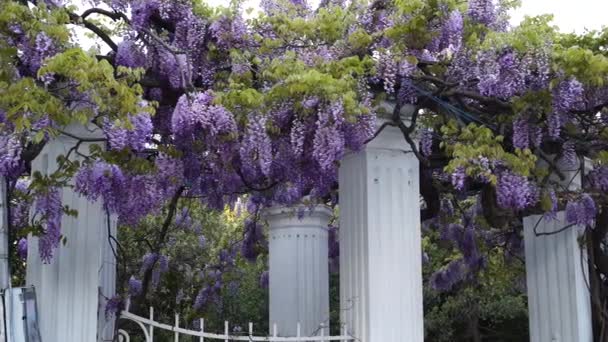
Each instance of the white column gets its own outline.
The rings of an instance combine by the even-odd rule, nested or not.
[[[347,155],[341,164],[339,177],[340,225],[340,286],[341,320],[348,325],[349,333],[360,340],[367,342],[423,342],[423,322],[420,206],[419,183],[419,163],[398,129],[388,126],[360,152]]]
[[[114,293],[115,261],[107,255],[108,243],[108,228],[115,233],[114,220],[109,223],[101,202],[91,203],[67,187],[62,190],[62,203],[79,212],[77,217],[64,216],[62,220],[61,233],[68,241],[56,250],[53,260],[48,264],[43,264],[40,259],[38,248],[38,237],[29,237],[28,250],[26,284],[35,286],[37,295],[40,329],[41,335],[45,342],[73,342],[111,340],[111,332],[103,333],[104,328],[98,320],[98,311],[104,312],[104,308],[100,304],[100,293],[110,298]],[[56,159],[59,155],[66,155],[71,148],[76,145],[76,140],[62,135],[46,145],[41,153],[32,164],[32,170],[47,174],[53,173],[58,167]],[[64,130],[78,137],[95,138],[102,137],[101,132],[83,127],[69,127]],[[87,154],[92,143],[82,143],[78,149],[80,153]],[[76,157],[77,153],[72,152],[72,156]]]
[[[266,214],[270,229],[269,240],[269,309],[270,329],[272,334],[274,323],[278,327],[278,336],[296,336],[298,321],[301,327],[301,336],[311,336],[320,334],[321,323],[329,327],[328,229],[328,225],[332,212],[328,207],[318,205],[311,211],[307,210],[302,218],[298,219],[296,212],[293,208],[275,207],[268,210]]]
[[[564,212],[559,212],[556,220],[547,221],[540,216],[528,216],[524,220],[525,255],[529,314],[530,336],[530,342],[566,342],[570,341],[589,342],[593,340],[588,273],[586,251],[582,249],[579,239],[584,229],[580,227],[573,227],[556,234],[551,233],[559,231],[567,225]],[[566,171],[564,184],[569,184],[571,189],[580,189],[580,178],[575,171]],[[541,235],[548,233],[552,235]]]

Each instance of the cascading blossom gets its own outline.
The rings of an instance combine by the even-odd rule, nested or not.
[[[21,238],[18,243],[17,246],[17,252],[19,256],[22,260],[27,260],[28,242],[26,238]]]
[[[130,116],[129,120],[133,128],[129,129],[119,124],[111,123],[107,120],[103,127],[111,148],[117,150],[121,150],[128,147],[136,151],[140,151],[145,149],[147,144],[151,139],[153,128],[152,120],[149,113],[143,112],[139,114]]]
[[[591,196],[587,194],[583,194],[578,200],[573,200],[568,202],[566,206],[566,221],[571,224],[579,225],[584,227],[590,225],[592,225],[595,220],[597,213],[597,208],[595,202]]]
[[[524,149],[529,148],[530,144],[530,127],[528,122],[526,118],[520,117],[513,122],[513,145],[515,148]]]
[[[118,44],[118,48],[116,54],[116,64],[127,67],[134,68],[144,67],[146,63],[146,57],[140,49],[133,40],[125,40]]]
[[[210,30],[217,43],[220,48],[227,49],[242,46],[246,43],[247,28],[242,18],[238,16],[231,18],[227,16],[222,16],[210,25]]]
[[[266,126],[267,118],[260,115],[250,115],[247,130],[240,147],[240,155],[243,167],[249,170],[255,170],[259,168],[264,176],[269,176],[271,169],[272,157],[272,147],[270,139],[266,131]],[[251,171],[247,173],[255,173],[255,171]]]
[[[562,81],[553,91],[552,98],[553,96],[553,113],[550,114],[547,121],[547,128],[549,137],[556,139],[560,137],[563,126],[570,121],[569,111],[575,108],[582,101],[584,90],[583,86],[579,81],[574,78]]]
[[[55,249],[59,246],[61,235],[61,221],[63,213],[61,198],[61,190],[52,186],[43,193],[37,195],[35,202],[34,217],[43,221],[43,233],[38,240],[38,247],[41,259],[45,263],[51,263]]]
[[[214,138],[220,135],[226,135],[237,131],[237,127],[232,114],[222,106],[213,104],[214,96],[210,90],[206,92],[191,94],[185,94],[180,97],[175,107],[172,118],[172,131],[175,137],[180,141],[189,142],[206,132],[206,139]]]
[[[128,291],[131,296],[139,296],[142,292],[142,282],[133,276],[131,276],[128,283],[128,287],[129,287]]]
[[[477,75],[479,79],[478,87],[479,91],[482,95],[498,97],[506,99],[522,92],[525,88],[525,77],[527,70],[522,67],[520,60],[514,52],[508,51],[501,54],[497,51],[483,51],[478,54],[477,59],[478,66]]]
[[[431,276],[430,283],[433,288],[438,291],[447,291],[451,290],[454,286],[464,278],[466,268],[462,260],[453,261],[440,271],[435,273]]]
[[[420,135],[420,149],[421,153],[425,156],[429,156],[432,154],[433,136],[433,131],[429,129],[424,129]]]
[[[4,135],[0,132],[0,176],[10,177],[11,178],[17,176],[20,169],[21,162],[20,161],[22,149],[21,143],[17,137],[13,135]]]
[[[538,189],[525,177],[517,175],[510,172],[505,172],[500,175],[496,189],[497,202],[502,208],[516,210],[522,210],[536,204],[538,200]]]
[[[466,175],[464,167],[458,167],[451,175],[451,180],[452,184],[456,189],[461,191],[464,190],[465,186]]]
[[[343,133],[340,128],[343,121],[343,110],[342,103],[338,102],[321,108],[318,113],[318,119],[316,125],[316,131],[313,143],[313,157],[318,163],[322,170],[328,170],[337,160],[341,159],[344,152],[344,146],[345,142]]]
[[[592,170],[588,176],[594,188],[604,192],[608,192],[608,166],[598,165]]]
[[[468,16],[474,21],[480,24],[489,25],[493,24],[496,19],[496,7],[493,0],[470,0],[468,10]]]
[[[79,193],[85,196],[90,200],[95,201],[99,198],[103,200],[104,207],[111,212],[119,213],[122,202],[122,191],[125,187],[126,178],[122,171],[118,166],[101,161],[96,161],[88,167],[81,168],[75,179],[75,190]]]

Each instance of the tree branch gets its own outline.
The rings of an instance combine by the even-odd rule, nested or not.
[[[81,23],[85,27],[93,32],[107,44],[113,51],[117,51],[117,45],[101,28],[80,16],[73,13],[69,13],[69,17],[72,23],[77,25]]]
[[[168,206],[168,212],[162,225],[160,233],[157,238],[152,251],[151,252],[158,254],[163,244],[170,226],[172,222],[177,209],[177,205],[181,196],[185,190],[185,186],[182,186],[177,189]],[[142,290],[140,294],[136,298],[141,300],[145,299],[151,280],[153,269],[158,260],[154,260],[151,266],[145,271],[142,282]]]

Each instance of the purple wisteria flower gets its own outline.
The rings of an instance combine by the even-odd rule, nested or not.
[[[158,254],[154,253],[147,253],[143,256],[142,263],[140,273],[144,273],[150,269],[151,269],[158,259]]]
[[[153,128],[152,120],[149,113],[145,112],[139,113],[141,114],[129,116],[129,120],[133,128],[129,129],[120,125],[106,121],[103,126],[104,131],[109,141],[111,148],[115,150],[121,150],[128,147],[136,151],[141,151],[145,149],[147,143],[151,140]]]
[[[341,102],[335,102],[320,109],[318,113],[318,119],[316,123],[317,128],[313,142],[313,157],[318,163],[322,170],[327,170],[334,165],[335,162],[341,158],[344,152],[344,148],[345,142],[343,133],[340,127],[343,122],[343,113],[344,109]]]
[[[530,127],[527,119],[520,117],[513,122],[513,145],[515,148],[524,149],[529,148],[530,144]]]
[[[582,84],[574,78],[571,78],[560,83],[553,91],[553,113],[549,115],[547,122],[548,136],[554,139],[558,139],[560,136],[562,128],[570,120],[568,112],[576,107],[582,100],[584,89]]]
[[[252,170],[248,173],[254,174],[258,168],[265,176],[269,176],[272,162],[272,147],[270,138],[267,133],[266,128],[267,117],[260,115],[250,115],[246,134],[241,145],[240,152],[241,160],[245,169]]]
[[[38,242],[40,257],[44,263],[50,263],[53,257],[54,251],[59,245],[61,236],[61,221],[63,213],[61,198],[61,189],[54,187],[50,187],[47,191],[38,195],[35,201],[35,205],[34,216],[43,220],[43,233],[39,238],[39,244]]]
[[[464,190],[465,186],[466,175],[464,167],[460,166],[451,174],[451,180],[452,184],[456,189],[460,191]]]
[[[12,135],[4,135],[0,132],[0,176],[3,176],[11,178],[16,178],[18,175],[20,169],[21,161],[20,161],[22,149],[21,143],[17,137]]]
[[[538,190],[534,184],[529,181],[526,177],[516,175],[510,172],[503,172],[499,177],[498,183],[496,189],[497,202],[502,208],[516,210],[522,210],[537,203],[538,199]]]
[[[597,208],[595,202],[591,197],[591,196],[585,193],[577,200],[573,200],[568,202],[566,206],[566,220],[568,223],[583,226],[593,225],[595,218],[597,214]]]
[[[599,190],[604,192],[608,192],[608,166],[596,166],[589,174],[589,178],[591,183],[593,187]]]
[[[146,57],[134,41],[130,40],[124,40],[118,44],[118,48],[116,54],[116,64],[127,67],[134,68],[144,67],[146,63],[145,60]]]
[[[493,0],[470,0],[469,2],[468,15],[472,20],[480,24],[489,25],[493,24],[496,19],[496,7]]]
[[[133,276],[130,277],[128,284],[128,291],[131,296],[139,296],[142,292],[142,281],[138,279]]]
[[[428,157],[432,154],[433,136],[433,131],[429,129],[424,129],[421,134],[420,137],[420,150],[422,154],[423,155]]]
[[[455,260],[449,263],[446,267],[439,271],[433,274],[430,279],[430,283],[432,288],[438,291],[442,291],[442,292],[451,290],[454,286],[464,278],[466,268],[462,259],[458,260]]]
[[[124,302],[123,298],[117,295],[107,300],[105,308],[105,315],[106,319],[108,319],[113,316],[119,314],[124,308]]]
[[[19,256],[22,260],[26,260],[27,259],[28,243],[27,238],[21,238],[18,243],[17,246],[17,252]]]

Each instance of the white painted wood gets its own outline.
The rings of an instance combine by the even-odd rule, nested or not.
[[[527,286],[528,296],[530,335],[530,342],[567,342],[571,341],[584,342],[589,342],[593,341],[590,299],[588,287],[588,271],[586,263],[586,252],[578,241],[584,229],[580,227],[573,227],[557,234],[537,236],[537,234],[556,232],[567,226],[564,212],[558,212],[556,220],[545,220],[540,216],[529,216],[524,219],[524,232]],[[579,189],[581,185],[581,178],[577,170],[563,170],[566,177],[562,184],[573,189]]]
[[[342,161],[339,174],[340,222],[340,287],[341,319],[349,328],[348,334],[362,341],[369,342],[423,342],[423,321],[419,176],[419,163],[397,128],[388,126],[360,152],[347,155]]]
[[[50,264],[43,264],[39,258],[38,239],[30,236],[28,243],[28,263],[26,284],[35,286],[38,299],[40,330],[45,342],[111,341],[113,334],[113,323],[109,321],[110,329],[106,326],[102,296],[110,297],[114,294],[115,262],[109,252],[108,237],[108,217],[102,206],[101,202],[91,203],[68,188],[63,188],[62,193],[62,203],[78,211],[78,218],[64,216],[62,220],[62,233],[67,239],[67,243],[56,250],[54,258]],[[66,155],[71,148],[76,145],[76,140],[63,135],[46,144],[41,154],[32,162],[32,170],[47,174],[54,172],[58,167],[56,159],[59,155]],[[103,137],[99,129],[74,126],[64,129],[70,133],[79,137],[96,138]],[[87,154],[92,143],[82,143],[78,149],[80,153]],[[115,220],[110,220],[109,229],[115,233]],[[73,152],[71,158],[76,158],[77,154]]]
[[[178,329],[179,329],[179,314],[176,314],[175,317],[175,328]],[[179,332],[176,330],[174,334],[174,340],[175,342],[179,342]]]
[[[150,325],[149,330],[150,341],[153,341],[154,335],[154,326],[152,325]],[[154,318],[154,311],[153,307],[150,307],[149,313],[150,317],[150,320],[153,320]]]
[[[200,327],[201,335],[199,340],[201,340],[198,342],[204,342],[204,319],[200,319]],[[252,329],[251,324],[250,326],[250,332]]]
[[[224,324],[224,334],[226,337],[224,342],[229,342],[228,338],[229,334],[229,325],[228,321],[225,321]]]
[[[155,327],[162,330],[171,331],[180,336],[187,336],[203,338],[212,341],[227,341],[284,342],[310,342],[333,341],[356,341],[354,337],[343,334],[338,336],[299,336],[285,337],[279,336],[275,333],[271,336],[266,335],[262,336],[257,336],[253,335],[253,328],[250,322],[250,332],[248,336],[236,335],[230,335],[229,328],[229,323],[225,322],[223,333],[215,333],[205,332],[204,329],[198,330],[190,330],[174,325],[166,324],[155,321],[152,319],[139,316],[124,310],[120,315],[120,319],[129,320],[139,327],[139,331],[135,330],[133,331],[143,335],[146,342],[153,342],[154,340],[149,332]],[[120,330],[121,338],[129,340],[129,333],[125,330]],[[272,331],[277,331],[276,324]]]
[[[318,335],[321,324],[329,322],[329,282],[328,259],[328,225],[332,212],[328,207],[319,205],[311,211],[307,208],[303,217],[299,219],[294,208],[275,207],[266,211],[265,216],[268,221],[270,229],[269,238],[269,286],[270,300],[269,320],[271,327],[278,326],[278,331],[272,331],[274,336],[298,336],[298,321],[301,336],[309,336]]]

